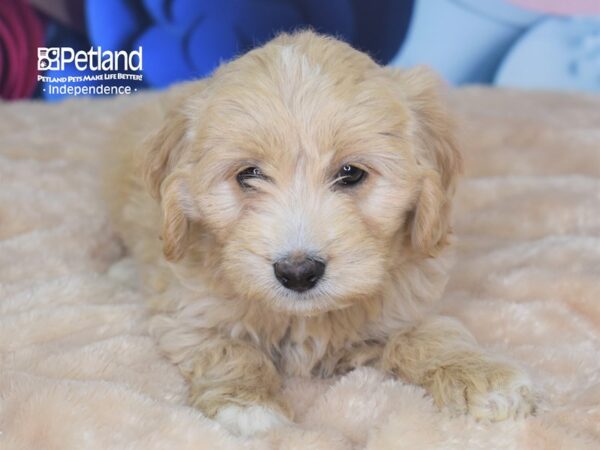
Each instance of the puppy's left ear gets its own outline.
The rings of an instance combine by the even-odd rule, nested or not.
[[[457,177],[462,169],[462,159],[455,142],[452,120],[444,105],[440,93],[443,89],[443,84],[434,72],[424,67],[418,67],[410,70],[404,70],[391,68],[387,69],[396,84],[396,89],[400,90],[401,100],[407,104],[412,118],[412,131],[416,144],[415,150],[417,162],[421,170],[420,183],[420,190],[415,208],[412,214],[410,226],[410,237],[413,248],[423,254],[435,256],[446,246],[451,229],[450,223],[451,205]]]

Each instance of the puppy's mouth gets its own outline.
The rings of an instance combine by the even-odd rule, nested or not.
[[[330,282],[325,275],[312,288],[301,290],[293,290],[286,287],[279,282],[273,286],[273,297],[271,298],[270,305],[274,310],[289,314],[307,317],[320,315],[329,311],[344,309],[352,305],[352,301],[336,296],[331,290]]]
[[[275,301],[270,303],[270,307],[274,310],[281,313],[305,317],[310,317],[317,316],[332,310],[342,309],[350,305],[338,305],[332,298],[318,294],[318,290],[312,290],[300,293],[289,290],[277,296]]]

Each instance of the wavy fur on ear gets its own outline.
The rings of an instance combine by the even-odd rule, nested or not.
[[[411,233],[411,240],[413,247],[431,256],[435,256],[447,243],[447,237],[451,230],[449,225],[450,207],[450,200],[447,194],[442,190],[442,186],[439,174],[433,170],[428,170],[423,174],[421,188],[413,217]]]
[[[163,126],[149,141],[149,147],[143,160],[143,175],[146,186],[151,195],[162,204],[163,220],[161,237],[163,241],[163,252],[166,259],[170,261],[180,260],[184,256],[189,224],[182,204],[185,200],[181,197],[186,191],[183,185],[182,173],[172,171],[180,160],[186,144],[187,119],[181,110],[182,96],[175,96],[174,105],[166,112]]]
[[[162,199],[163,219],[162,237],[163,243],[163,251],[165,258],[169,261],[178,261],[184,256],[187,241],[188,231],[190,225],[182,206],[182,191],[181,182],[177,176],[169,176],[162,185],[161,194]]]
[[[185,134],[186,130],[186,120],[184,115],[178,110],[173,110],[160,130],[155,135],[150,138],[150,145],[145,157],[143,165],[143,172],[144,180],[149,191],[154,198],[158,200],[162,199],[161,185],[176,164],[180,157],[184,147]]]
[[[427,255],[434,256],[446,246],[448,236],[451,232],[450,221],[452,197],[454,193],[456,179],[462,168],[462,159],[454,140],[453,122],[440,97],[441,82],[434,72],[424,67],[418,67],[407,71],[391,69],[395,82],[399,84],[409,108],[414,117],[414,133],[419,147],[417,151],[417,160],[422,169],[421,188],[411,222],[411,241],[414,248]]]

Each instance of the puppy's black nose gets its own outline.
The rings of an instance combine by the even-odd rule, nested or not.
[[[304,292],[314,287],[325,272],[325,263],[316,259],[307,257],[288,257],[278,261],[273,265],[275,276],[284,287],[299,292]]]

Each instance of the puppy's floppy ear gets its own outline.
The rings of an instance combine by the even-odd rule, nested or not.
[[[421,253],[434,256],[447,244],[447,238],[451,230],[450,224],[451,204],[457,177],[462,168],[462,159],[454,140],[452,121],[443,104],[440,94],[442,84],[437,76],[429,69],[421,67],[408,70],[390,69],[414,119],[413,135],[416,142],[416,152],[417,162],[421,168],[421,183],[417,203],[412,215],[410,235],[412,246]]]
[[[183,83],[161,94],[161,98],[158,102],[156,112],[161,117],[156,120],[162,121],[162,126],[149,140],[144,147],[143,170],[144,181],[151,195],[157,200],[161,200],[161,184],[178,163],[185,147],[185,137],[188,127],[188,120],[183,110],[185,100],[193,95],[203,91],[206,84],[205,80],[188,83]]]
[[[187,144],[186,139],[186,134],[188,127],[188,121],[182,110],[183,99],[178,95],[169,99],[169,104],[163,118],[163,125],[155,135],[151,136],[145,147],[146,152],[143,161],[143,175],[147,188],[152,196],[161,203],[163,214],[162,236],[163,244],[163,252],[167,260],[176,261],[182,258],[185,252],[189,225],[189,221],[186,211],[186,204],[190,205],[192,201],[185,185],[185,173],[182,167],[182,158]]]
[[[166,259],[174,262],[180,260],[185,254],[190,223],[186,212],[185,203],[191,202],[188,198],[189,195],[181,180],[175,174],[167,177],[161,190],[161,203],[163,211],[163,223],[162,228],[163,252]]]
[[[145,153],[143,161],[143,177],[150,194],[157,200],[161,201],[161,186],[164,181],[178,163],[185,146],[185,135],[188,125],[186,117],[181,110],[183,99],[179,94],[167,98],[164,104],[159,105],[163,110],[161,114],[162,126],[145,144],[144,149]]]

